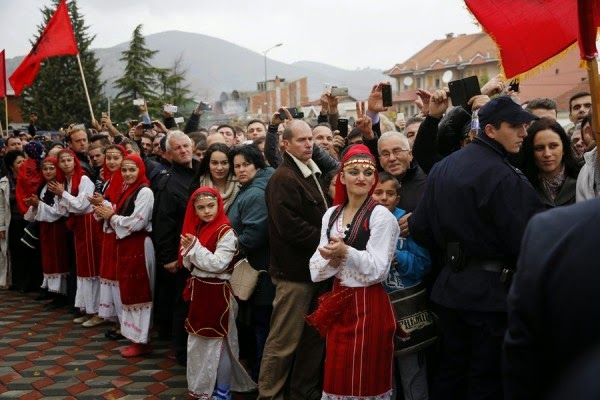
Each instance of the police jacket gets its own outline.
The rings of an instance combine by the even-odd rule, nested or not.
[[[459,242],[469,266],[473,266],[475,260],[496,260],[514,268],[519,253],[521,240],[526,224],[533,215],[544,209],[533,187],[522,173],[508,162],[504,148],[481,132],[473,142],[435,164],[429,174],[423,198],[409,220],[410,231],[416,243],[444,253],[448,242]],[[500,272],[493,272],[477,268],[467,268],[455,273],[448,265],[444,265],[433,287],[432,301],[450,308],[481,311],[506,311],[506,289],[500,281]]]

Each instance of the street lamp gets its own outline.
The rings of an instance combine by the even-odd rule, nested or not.
[[[264,58],[264,75],[265,73],[264,85],[265,103],[266,109],[265,114],[267,115],[267,119],[271,118],[270,117],[269,114],[269,102],[267,90],[267,53],[271,50],[277,47],[279,47],[283,45],[283,43],[279,43],[275,45],[264,51],[263,50]]]

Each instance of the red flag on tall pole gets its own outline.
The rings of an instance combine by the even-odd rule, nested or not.
[[[7,94],[6,91],[6,78],[5,57],[5,50],[3,50],[0,54],[0,98],[5,98]]]
[[[507,78],[511,78],[528,71],[543,63],[567,49],[577,40],[577,0],[523,0],[516,2],[512,0],[465,0],[466,5],[487,33],[492,37],[499,49],[503,69]]]
[[[25,86],[31,86],[39,70],[41,62],[45,59],[50,57],[66,55],[78,55],[78,49],[71,21],[68,12],[66,0],[61,0],[60,4],[36,43],[30,52],[10,77],[9,80],[17,96],[21,93]]]

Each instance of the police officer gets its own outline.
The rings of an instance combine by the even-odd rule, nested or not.
[[[507,288],[518,257],[521,239],[528,220],[543,207],[534,189],[522,173],[508,162],[507,155],[518,153],[525,137],[527,124],[538,117],[521,108],[510,96],[501,96],[490,101],[479,110],[480,130],[474,141],[436,164],[430,172],[422,199],[409,221],[409,231],[418,244],[446,254],[445,262],[433,286],[431,296],[440,320],[443,336],[439,370],[435,376],[430,395],[430,399],[502,399],[501,358],[501,345],[507,322]]]

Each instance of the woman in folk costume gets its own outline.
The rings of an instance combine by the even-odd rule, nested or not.
[[[65,177],[60,169],[56,158],[48,157],[41,161],[41,173],[43,181],[36,193],[23,201],[30,207],[24,217],[29,221],[39,221],[40,245],[42,259],[43,279],[42,287],[55,295],[48,308],[56,308],[67,304],[67,278],[69,274],[70,256],[68,245],[66,218],[68,214],[65,208],[59,208],[59,198],[47,188],[51,182],[64,183]]]
[[[105,337],[114,340],[123,339],[118,318],[122,310],[118,282],[116,274],[118,260],[114,253],[116,246],[116,235],[109,223],[104,223],[103,229],[99,276],[100,276],[100,290],[99,317],[115,322],[115,326],[105,333]],[[120,145],[111,145],[106,147],[103,169],[102,170],[104,183],[102,187],[102,194],[96,193],[88,199],[94,207],[104,204],[111,206],[116,204],[121,194],[123,187],[123,180],[121,172],[121,165],[124,158],[127,154],[126,150]],[[105,220],[97,216],[102,222]]]
[[[257,387],[238,360],[239,348],[235,321],[237,306],[229,282],[237,253],[237,238],[224,211],[223,201],[217,189],[202,186],[192,194],[187,206],[181,238],[181,255],[180,264],[190,270],[191,274],[183,298],[190,301],[189,313],[185,323],[188,334],[187,377],[190,397],[204,399],[213,398],[218,400],[231,399],[231,391],[250,391]]]
[[[387,276],[399,233],[398,225],[393,215],[383,206],[374,201],[371,196],[378,179],[375,160],[365,145],[352,145],[343,158],[337,178],[334,206],[327,211],[323,218],[320,244],[310,261],[311,279],[316,282],[334,277],[333,290],[320,298],[319,308],[306,319],[326,338],[326,354],[323,399],[390,399],[392,395],[392,372],[394,337],[396,323],[393,309],[387,294],[381,283]]]
[[[77,287],[75,299],[75,307],[80,309],[86,314],[81,317],[75,318],[72,322],[81,324],[85,327],[92,327],[100,324],[105,321],[96,315],[99,308],[99,290],[100,284],[99,279],[100,237],[100,225],[94,220],[92,206],[88,199],[94,193],[94,184],[84,173],[79,161],[73,151],[69,149],[63,149],[57,155],[59,167],[65,176],[65,183],[49,182],[48,189],[60,198],[59,205],[67,210],[70,216],[67,226],[73,229],[77,283]]]
[[[121,335],[134,342],[120,351],[123,357],[135,357],[150,353],[152,349],[149,343],[149,332],[151,327],[155,270],[154,250],[150,236],[152,228],[151,220],[154,198],[147,179],[143,160],[138,155],[129,155],[122,160],[121,173],[124,185],[114,207],[104,204],[94,207],[94,213],[104,219],[116,235],[116,246],[113,256],[118,260],[116,273],[122,310],[119,316],[121,327]]]

